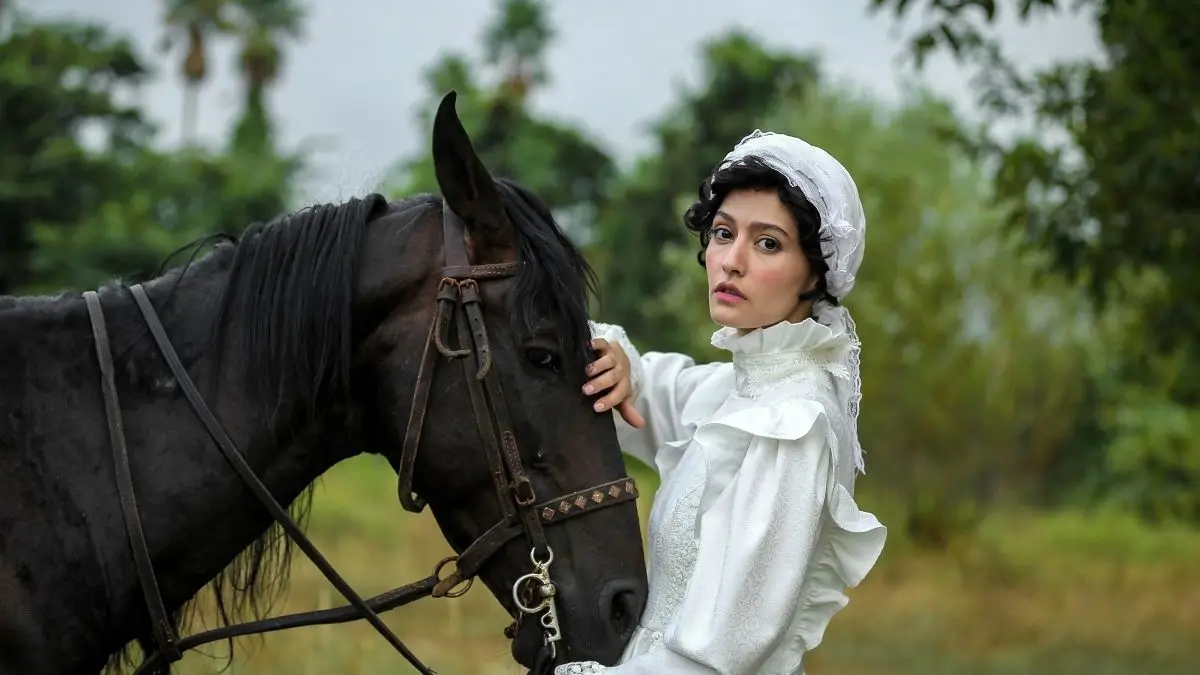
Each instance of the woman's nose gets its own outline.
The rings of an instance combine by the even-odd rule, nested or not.
[[[733,275],[739,275],[745,273],[745,265],[746,253],[743,246],[740,242],[736,242],[727,247],[725,254],[721,262],[721,267],[726,274]]]

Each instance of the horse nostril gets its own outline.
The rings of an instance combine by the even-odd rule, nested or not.
[[[601,594],[601,616],[606,617],[610,631],[622,643],[626,642],[632,635],[638,623],[642,609],[643,594],[639,593],[640,586],[632,580],[618,579],[606,584]]]
[[[636,593],[631,590],[624,590],[615,594],[611,602],[609,619],[610,624],[620,639],[626,640],[631,637],[638,620],[639,605]]]

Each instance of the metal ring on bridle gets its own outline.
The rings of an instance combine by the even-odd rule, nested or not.
[[[556,593],[556,590],[543,574],[536,572],[527,574],[517,579],[512,588],[512,597],[517,608],[524,614],[533,614],[545,609]],[[535,592],[538,603],[533,605],[528,605],[521,599],[521,592],[528,582],[533,582],[535,586]]]
[[[453,562],[457,565],[458,556],[451,556],[441,560],[435,567],[434,576],[439,580],[433,593],[435,597],[457,598],[469,591],[473,584],[474,577],[462,579],[457,568],[445,577],[441,577],[441,572],[445,566]]]
[[[531,562],[537,567],[548,566],[553,562],[554,556],[552,549],[547,546],[547,557],[545,561],[539,561],[537,557],[537,548],[535,547],[531,549],[530,556]]]

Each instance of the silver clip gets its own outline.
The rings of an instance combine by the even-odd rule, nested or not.
[[[534,565],[534,571],[517,579],[512,588],[513,601],[518,610],[525,614],[534,614],[541,613],[540,622],[543,629],[544,643],[550,650],[550,657],[554,658],[556,654],[556,642],[562,638],[555,601],[557,590],[550,576],[550,565],[553,560],[553,552],[547,547],[547,558],[543,561],[538,560],[536,548],[531,550],[530,558]],[[526,604],[522,596],[526,589],[532,590],[533,604]],[[532,587],[526,586],[533,583]]]

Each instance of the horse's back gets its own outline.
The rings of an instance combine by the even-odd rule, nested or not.
[[[44,673],[42,660],[39,656],[41,642],[28,596],[19,583],[15,572],[0,557],[0,675],[37,675]]]
[[[0,521],[7,521],[4,531],[0,533],[0,675],[41,675],[49,673],[44,639],[29,590],[22,583],[16,553],[8,548],[16,545],[27,528],[29,516],[38,515],[24,498],[30,475],[30,440],[27,436],[29,422],[27,418],[29,397],[46,394],[37,383],[30,384],[27,378],[33,364],[28,363],[31,345],[36,345],[36,314],[20,306],[20,298],[0,295]]]

